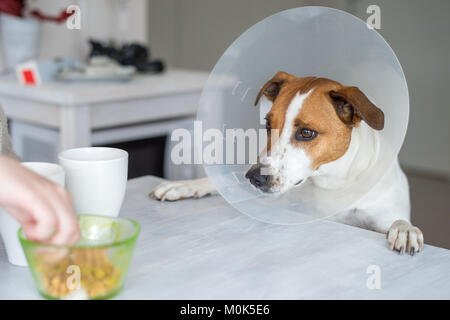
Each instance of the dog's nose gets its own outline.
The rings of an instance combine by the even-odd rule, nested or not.
[[[250,183],[259,188],[262,188],[268,185],[270,181],[270,175],[261,175],[261,166],[255,166],[251,168],[250,168],[246,174],[245,176],[248,180],[249,178]]]

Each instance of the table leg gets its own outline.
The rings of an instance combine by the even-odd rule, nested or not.
[[[60,150],[64,150],[72,148],[83,147],[87,147],[91,146],[91,136],[90,113],[89,105],[80,105],[76,106],[61,106],[60,143]]]

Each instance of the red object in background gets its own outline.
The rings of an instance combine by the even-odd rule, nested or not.
[[[25,6],[25,0],[1,0],[0,3],[0,12],[1,12],[19,17],[23,17],[23,10]]]
[[[25,86],[26,85],[36,85],[36,79],[34,75],[33,70],[29,69],[24,69],[26,70],[22,70],[22,74]]]
[[[42,21],[51,21],[59,23],[63,22],[69,17],[73,14],[76,12],[74,11],[70,12],[72,13],[67,13],[66,10],[60,11],[62,12],[58,15],[60,16],[51,16],[43,14],[38,10],[33,10],[29,13],[33,16],[37,18]]]
[[[12,15],[19,17],[23,17],[23,13],[25,6],[25,0],[0,0],[0,12]],[[66,10],[62,10],[58,16],[52,16],[41,13],[39,10],[33,10],[29,13],[35,17],[42,21],[52,21],[58,23],[64,22],[70,16],[76,12],[72,11],[71,13],[67,13]]]

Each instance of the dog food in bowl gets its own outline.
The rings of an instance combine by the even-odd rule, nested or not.
[[[82,239],[75,247],[51,245],[28,240],[24,235],[22,230],[19,230],[19,236],[35,282],[39,292],[44,297],[50,299],[61,299],[73,297],[95,299],[104,299],[112,297],[119,293],[123,285],[128,267],[139,231],[139,224],[131,219],[84,215],[79,215],[78,218],[82,235]]]

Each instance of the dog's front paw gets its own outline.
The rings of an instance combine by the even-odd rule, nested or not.
[[[397,250],[401,255],[405,250],[413,256],[416,252],[421,252],[424,241],[423,234],[419,228],[413,226],[406,221],[402,220],[396,220],[391,226],[387,232],[386,236],[390,245],[390,250]]]
[[[164,182],[160,184],[150,193],[149,197],[163,201],[167,200],[171,201],[182,200],[188,198],[199,198],[211,193],[209,186],[209,182],[202,179],[197,180],[190,180],[180,181]]]

